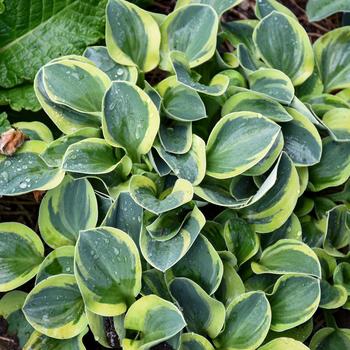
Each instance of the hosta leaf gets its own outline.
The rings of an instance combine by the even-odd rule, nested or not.
[[[5,10],[0,22],[0,32],[4,33],[0,42],[1,49],[0,68],[1,85],[7,88],[21,83],[26,80],[32,80],[38,69],[53,58],[66,54],[79,53],[88,45],[96,42],[104,36],[104,14],[105,0],[92,0],[86,1],[78,0],[61,1],[56,2],[49,0],[44,7],[40,1],[35,1],[29,4],[20,0],[5,0]],[[40,43],[37,38],[41,38]]]
[[[177,303],[182,309],[183,314],[187,324],[187,329],[193,332],[203,335],[207,335],[212,338],[215,338],[220,332],[224,324],[225,318],[225,309],[223,304],[208,295],[201,287],[191,280],[186,278],[176,278],[170,282],[169,287],[170,293]]]
[[[350,105],[341,98],[336,95],[326,94],[327,93],[322,93],[320,94],[308,96],[303,99],[304,102],[309,104],[312,108],[316,115],[320,116],[318,117],[323,117],[325,113],[332,110],[336,108],[346,108],[346,109],[350,108]]]
[[[45,162],[48,166],[53,167],[60,167],[62,162],[63,157],[66,151],[69,146],[86,138],[97,138],[100,134],[100,130],[93,128],[84,128],[79,130],[68,135],[63,136],[51,142],[47,147],[40,155],[40,156]]]
[[[254,273],[259,274],[263,273],[282,274],[294,273],[310,275],[321,278],[321,267],[317,256],[309,246],[297,240],[291,239],[280,239],[273,245],[264,250],[260,258],[258,263],[252,262],[251,266]]]
[[[157,88],[162,98],[163,108],[167,117],[180,121],[195,121],[206,118],[206,113],[205,106],[198,93],[192,89],[178,83],[175,76],[171,76],[160,83]]]
[[[131,196],[135,202],[145,209],[157,215],[179,207],[184,204],[189,202],[193,196],[193,189],[191,184],[187,180],[179,179],[175,182],[174,186],[169,194],[164,198],[159,198],[156,184],[150,179],[145,176],[139,175],[134,175],[130,181],[130,192]]]
[[[109,86],[111,81],[108,76],[93,64],[80,60],[72,59],[70,56],[57,59],[47,64],[41,69],[42,75],[42,82],[47,96],[53,103],[65,106],[73,110],[91,115],[99,116],[101,109],[101,102],[105,91]],[[55,122],[59,121],[56,118]]]
[[[106,319],[102,316],[96,314],[86,309],[85,311],[88,322],[89,328],[93,335],[96,342],[97,342],[106,348],[110,348],[109,342],[107,336],[105,328],[105,321]]]
[[[156,144],[155,147],[159,155],[166,163],[178,178],[187,180],[195,186],[199,184],[203,179],[205,175],[206,167],[206,162],[205,143],[198,135],[192,134],[192,144],[190,149],[187,153],[183,154],[173,154],[166,152],[160,144]]]
[[[105,140],[97,138],[89,138],[76,142],[68,147],[64,155],[61,166],[63,170],[75,173],[90,174],[102,174],[112,172],[117,166],[118,160],[115,153],[115,149],[106,142]]]
[[[127,82],[115,81],[107,91],[104,97],[103,104],[103,114],[102,127],[104,136],[107,142],[114,146],[124,148],[129,155],[134,159],[138,159],[139,155],[147,153],[151,148],[159,128],[159,114],[156,107],[148,95],[138,87]]]
[[[15,128],[20,129],[30,140],[34,140],[43,141],[49,143],[53,141],[53,136],[51,130],[44,124],[40,122],[18,122],[11,125]]]
[[[185,277],[190,279],[199,285],[211,296],[218,288],[223,275],[223,264],[218,254],[210,242],[204,236],[200,234],[197,238],[192,246],[183,258],[174,265],[167,273],[167,278],[171,279],[174,277]]]
[[[300,222],[297,216],[293,213],[283,225],[277,229],[265,235],[260,235],[261,247],[264,249],[274,244],[282,239],[292,239],[300,241],[302,240],[302,230]]]
[[[317,256],[320,262],[321,266],[322,275],[322,279],[327,280],[332,276],[335,269],[337,265],[336,259],[332,256],[327,253],[324,249],[319,248],[315,248],[313,249]]]
[[[227,306],[237,297],[245,292],[245,287],[239,275],[233,266],[233,264],[227,261],[223,261],[224,271],[220,286],[219,287],[215,294],[216,298],[222,302]]]
[[[233,218],[227,222],[224,228],[224,236],[227,247],[227,249],[233,253],[237,259],[238,265],[242,265],[243,263],[247,261],[256,254],[258,250],[260,245],[259,238],[246,221],[240,218]]]
[[[164,273],[156,269],[149,269],[151,270],[144,271],[142,275],[142,287],[141,294],[145,296],[145,295],[149,295],[154,294],[166,300],[172,300],[167,287]]]
[[[292,83],[288,76],[281,71],[274,69],[263,68],[251,73],[248,78],[251,90],[252,90],[276,101],[286,105],[290,104],[294,96],[294,88]]]
[[[324,114],[322,120],[326,126],[330,129],[332,135],[335,141],[342,142],[340,141],[350,142],[350,109],[344,108],[336,108],[331,110]]]
[[[298,199],[299,183],[297,171],[289,157],[283,152],[276,166],[277,174],[276,173],[277,179],[269,190],[254,203],[248,206],[242,210],[243,217],[252,225],[254,230],[261,233],[270,232],[282,226],[291,215]]]
[[[178,0],[176,4],[176,9],[187,5],[192,3],[193,4],[197,3],[200,4],[207,4],[213,7],[219,16],[223,14],[223,12],[224,12],[236,6],[242,2],[244,0]]]
[[[285,350],[289,349],[298,350],[308,350],[310,349],[301,342],[290,338],[281,337],[273,340],[258,349],[259,350]]]
[[[286,122],[292,120],[292,116],[277,102],[269,98],[256,93],[251,91],[237,93],[232,96],[227,100],[223,106],[222,111],[222,115],[225,116],[225,115],[233,112],[248,111],[262,114],[264,116],[274,121],[279,122]]]
[[[292,108],[287,108],[288,113],[293,117],[293,120],[286,123],[282,124],[282,129],[284,140],[284,150],[292,160],[296,166],[310,166],[320,162],[322,151],[322,140],[316,128],[310,120],[298,111]]]
[[[0,290],[2,292],[8,291],[16,288],[22,285],[35,276],[43,259],[44,253],[44,247],[40,239],[36,233],[24,225],[19,223],[11,222],[13,223],[0,223],[0,238],[1,242],[0,249],[0,265],[1,267]]]
[[[45,241],[50,247],[55,248],[66,245],[74,245],[78,237],[79,231],[96,226],[98,216],[97,201],[92,187],[89,182],[85,179],[74,180],[67,176],[59,186],[49,191],[44,197],[41,203],[39,211],[39,228],[42,236]]]
[[[258,20],[253,20],[247,19],[249,20],[237,20],[228,22],[224,22],[221,24],[225,34],[225,37],[230,41],[232,45],[236,47],[240,44],[243,44],[245,48],[251,52],[255,52],[254,42],[252,38],[254,29],[259,22]]]
[[[349,245],[350,241],[350,213],[345,205],[340,205],[333,208],[326,213],[326,233],[324,237],[323,246],[326,253],[332,256],[337,257],[344,257],[345,255],[341,250]]]
[[[212,344],[204,337],[200,335],[193,333],[186,333],[181,335],[181,350],[214,350],[214,348]]]
[[[26,298],[27,293],[21,291],[15,290],[7,293],[1,298],[0,303],[0,315],[5,318],[8,326],[7,331],[8,335],[16,335],[20,347],[23,347],[27,342],[34,330],[28,322],[25,317],[22,311],[22,307]]]
[[[229,84],[229,79],[226,75],[222,74],[217,74],[213,77],[208,86],[198,81],[195,76],[191,72],[189,63],[187,59],[184,54],[178,51],[173,51],[170,55],[172,67],[176,74],[177,81],[186,86],[205,95],[219,96],[224,94]]]
[[[82,339],[87,332],[88,331],[87,327],[84,331],[77,336],[70,339],[62,340],[55,339],[47,336],[38,332],[34,332],[25,345],[23,350],[39,350],[43,349],[48,350],[86,350],[84,345]]]
[[[190,150],[192,143],[192,123],[178,121],[167,118],[162,118],[159,130],[159,140],[165,151],[176,154],[182,154],[186,153]]]
[[[160,241],[153,239],[146,230],[141,231],[140,244],[142,254],[149,264],[161,271],[165,271],[177,263],[188,251],[198,236],[205,223],[205,217],[197,207],[195,207],[191,213],[186,219],[177,235],[170,239],[165,241]]]
[[[332,285],[328,282],[324,280],[321,280],[321,293],[320,308],[327,309],[335,309],[340,307],[344,305],[348,299],[348,295],[347,291],[345,287],[341,285]]]
[[[341,262],[336,268],[334,272],[333,277],[334,283],[343,286],[346,290],[349,296],[350,294],[350,263],[345,262]]]
[[[350,177],[350,142],[335,142],[330,136],[322,140],[323,147],[322,156],[320,162],[309,169],[310,179],[309,186],[312,191],[319,191],[329,187],[334,187],[342,184]]]
[[[195,67],[207,61],[214,55],[216,47],[216,35],[218,27],[218,17],[214,9],[210,6],[199,4],[191,4],[180,8],[169,14],[160,27],[162,39],[161,44],[161,60],[160,67],[165,70],[171,70],[171,60],[169,56],[172,51],[178,51],[184,54],[190,67]]]
[[[184,223],[188,217],[190,206],[183,206],[164,213],[159,215],[152,223],[146,226],[146,228],[151,237],[159,241],[165,241],[170,239],[177,235]]]
[[[350,53],[349,46],[350,28],[346,26],[328,32],[315,42],[314,47],[315,56],[319,72],[324,86],[325,92],[331,92],[340,89],[350,87],[350,62],[349,64]]]
[[[161,177],[163,177],[170,174],[171,172],[171,170],[167,164],[160,156],[157,151],[153,148],[152,148],[148,154],[148,158],[154,171]]]
[[[333,1],[325,0],[309,0],[306,9],[309,20],[312,22],[318,21],[331,15],[338,12],[343,12],[350,11],[350,4],[345,0],[337,0]]]
[[[128,234],[134,241],[137,246],[139,243],[139,239],[141,231],[143,212],[142,208],[133,200],[128,192],[121,192],[112,205],[108,211],[107,214],[102,223],[103,226],[107,226],[116,228],[121,230]]]
[[[263,18],[270,14],[271,12],[276,11],[280,12],[291,17],[295,19],[297,19],[297,18],[292,11],[290,11],[287,7],[282,5],[282,4],[275,0],[258,0],[256,4],[255,13],[258,18]]]
[[[226,244],[224,240],[223,233],[223,225],[217,222],[209,220],[207,220],[201,232],[211,243],[217,251],[222,251],[226,249]]]
[[[144,83],[145,85],[143,90],[147,93],[159,111],[160,111],[161,106],[162,98],[159,94],[158,91],[145,80]]]
[[[320,288],[320,281],[312,277],[299,275],[288,274],[279,278],[275,285],[272,293],[268,298],[271,305],[272,313],[272,318],[271,329],[274,331],[281,332],[295,327],[305,322],[311,318],[317,309],[319,304],[321,295]]]
[[[220,179],[229,178],[240,174],[247,170],[259,162],[267,153],[272,146],[279,133],[280,127],[276,124],[258,114],[250,112],[239,112],[226,115],[216,124],[209,137],[207,144],[207,175]]]
[[[36,284],[37,284],[47,278],[55,275],[64,274],[74,274],[74,246],[63,246],[56,249],[46,256],[45,260],[41,264],[35,280]]]
[[[226,313],[226,322],[224,330],[214,342],[217,348],[228,350],[236,350],[245,349],[250,350],[255,349],[260,345],[261,345],[267,334],[271,323],[271,309],[268,300],[263,292],[249,292],[241,295],[235,298],[228,307]]]
[[[84,303],[73,275],[62,274],[55,276],[49,277],[34,287],[27,297],[23,307],[23,311],[29,323],[39,332],[49,337],[59,339],[67,339],[72,338],[80,334],[88,324],[84,312]]]
[[[157,23],[149,13],[129,2],[122,0],[109,0],[106,10],[107,23],[106,24],[106,42],[109,53],[113,60],[123,65],[130,66],[136,66],[142,71],[147,72],[152,70],[158,65],[159,61],[160,31]]]
[[[85,50],[83,55],[90,60],[101,70],[106,73],[111,80],[122,80],[129,81],[133,83],[136,83],[138,76],[138,72],[136,67],[130,66],[124,66],[114,61],[110,56],[106,47],[102,46],[93,46],[89,47]]]
[[[310,344],[310,350],[319,350],[324,349],[331,350],[346,349],[350,347],[350,333],[348,329],[337,329],[326,327],[318,331],[313,337]]]
[[[0,195],[6,195],[13,196],[22,194],[37,190],[47,190],[56,187],[62,180],[64,176],[64,173],[58,169],[51,169],[46,166],[45,162],[38,156],[45,150],[46,146],[45,142],[41,141],[28,141],[11,157],[0,156]]]
[[[123,341],[123,349],[127,350],[138,349],[143,350],[149,348],[171,338],[181,331],[186,325],[186,323],[181,313],[176,307],[175,305],[154,295],[148,295],[150,296],[145,296],[135,302],[129,309],[125,317],[124,325],[127,330],[131,330],[139,332],[140,336],[138,340],[134,340],[126,338]]]
[[[127,306],[131,304],[139,293],[141,289],[141,263],[138,250],[132,239],[124,231],[110,227],[102,227],[98,228],[82,231],[80,233],[75,252],[75,273],[86,307],[94,313],[104,316],[115,316],[123,313],[127,310]]]
[[[312,73],[314,66],[314,58],[312,48],[308,37],[304,29],[294,18],[279,12],[274,11],[267,16],[264,17],[255,29],[253,36],[254,41],[259,52],[266,64],[285,73],[289,76],[295,86],[303,83]]]

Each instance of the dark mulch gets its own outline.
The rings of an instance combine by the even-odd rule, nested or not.
[[[19,342],[17,337],[16,335],[8,334],[8,324],[6,320],[1,316],[0,317],[0,350],[20,350]]]

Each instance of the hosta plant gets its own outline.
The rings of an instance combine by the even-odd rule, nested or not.
[[[340,309],[349,310],[350,280],[349,242],[350,238],[350,27],[342,27],[325,34],[312,45],[306,32],[290,10],[275,0],[258,0],[255,9],[256,19],[229,21],[222,14],[242,2],[238,0],[178,0],[174,11],[167,15],[150,12],[126,0],[109,0],[106,9],[106,46],[88,47],[82,56],[72,55],[56,58],[40,68],[35,77],[34,88],[38,101],[62,135],[54,139],[49,127],[40,122],[22,122],[11,127],[22,130],[29,138],[14,154],[0,158],[0,195],[15,196],[35,191],[47,191],[40,205],[37,232],[17,222],[0,223],[0,292],[6,292],[0,302],[0,313],[24,350],[85,349],[82,339],[89,330],[103,347],[116,347],[105,328],[107,323],[124,350],[168,349],[239,350],[341,350],[350,348],[350,332],[337,322]],[[29,293],[15,290],[31,280]],[[10,128],[4,115],[4,127]]]

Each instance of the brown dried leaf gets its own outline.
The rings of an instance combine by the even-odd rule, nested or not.
[[[18,148],[20,148],[23,144],[27,137],[22,131],[15,129],[11,129],[1,134],[0,139],[0,154],[7,155],[5,156],[10,156],[14,154]]]

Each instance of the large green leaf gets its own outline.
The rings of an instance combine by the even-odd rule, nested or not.
[[[171,279],[174,277],[185,277],[190,279],[199,285],[210,295],[216,291],[221,281],[223,274],[223,264],[217,252],[207,238],[206,239],[201,233],[197,238],[192,246],[183,258],[176,263],[167,273],[167,278]]]
[[[95,313],[104,316],[116,316],[125,312],[128,306],[132,304],[135,298],[139,293],[141,289],[141,263],[139,253],[137,248],[131,237],[124,232],[118,229],[110,227],[101,227],[99,228],[81,231],[79,237],[76,247],[75,256],[75,275],[86,306],[90,310]]]
[[[207,175],[220,179],[229,178],[242,173],[257,164],[267,153],[272,146],[279,133],[280,128],[278,125],[257,113],[247,112],[239,112],[226,115],[216,124],[209,137],[207,144]]]
[[[158,110],[148,95],[137,86],[127,82],[118,81],[114,81],[106,93],[103,100],[103,110],[102,127],[104,136],[107,142],[114,146],[124,148],[133,159],[138,160],[140,155],[147,153],[151,148],[159,128],[160,120]]]
[[[184,256],[194,243],[205,223],[205,218],[201,211],[195,206],[190,215],[188,215],[179,232],[172,238],[165,241],[161,241],[152,238],[145,228],[142,232],[140,239],[140,246],[143,257],[147,260],[148,263],[159,270],[164,272],[175,264]]]
[[[212,344],[204,337],[200,335],[193,333],[186,333],[181,335],[181,350],[214,350],[214,348]]]
[[[191,280],[186,278],[176,278],[170,282],[169,289],[172,296],[183,310],[183,314],[187,324],[187,328],[191,331],[203,335],[207,335],[212,338],[215,338],[220,332],[224,325],[225,317],[225,309],[223,304],[210,296],[197,284]]]
[[[350,348],[350,334],[349,329],[337,329],[326,327],[321,329],[315,334],[311,340],[310,347],[311,350],[320,350],[325,349],[329,350],[348,349]]]
[[[288,76],[279,70],[267,68],[262,68],[251,73],[248,77],[250,89],[285,105],[289,105],[293,99],[294,95],[294,88],[292,83]]]
[[[252,268],[255,274],[268,273],[279,274],[296,273],[316,276],[316,277],[321,278],[321,267],[317,256],[309,246],[297,240],[291,239],[280,239],[273,245],[264,250],[260,258],[258,263],[252,262]]]
[[[47,190],[56,187],[62,180],[65,173],[58,169],[50,169],[39,156],[46,149],[46,143],[42,141],[28,141],[11,157],[0,156],[0,195],[5,195],[14,196],[34,191],[35,190]]]
[[[289,157],[283,152],[274,170],[276,170],[276,180],[271,188],[263,195],[259,198],[253,203],[242,210],[243,217],[252,225],[254,230],[261,233],[270,232],[279,228],[285,223],[292,213],[297,202],[299,189],[299,183],[298,174],[295,167]],[[261,190],[263,186],[259,189]]]
[[[74,276],[66,274],[59,275],[50,277],[37,284],[31,291],[27,297],[23,307],[23,311],[29,323],[39,332],[56,339],[67,339],[72,338],[78,335],[84,330],[87,325],[87,321],[84,311],[84,303]]]
[[[171,338],[181,331],[185,327],[186,323],[181,313],[174,304],[164,300],[157,296],[153,295],[149,295],[137,300],[129,309],[125,317],[124,325],[127,330],[131,330],[139,332],[140,337],[136,340],[125,338],[123,341],[123,349],[128,350],[143,350],[151,348],[151,347]]]
[[[268,298],[271,305],[272,313],[272,318],[271,329],[275,331],[280,332],[293,328],[305,322],[311,318],[316,311],[319,305],[321,295],[320,286],[320,281],[312,277],[293,274],[288,274],[279,278],[275,285],[272,293]]]
[[[192,4],[181,7],[170,14],[161,25],[161,34],[162,38],[161,45],[161,61],[160,65],[163,70],[171,70],[171,63],[170,52],[177,51],[184,53],[190,67],[195,67],[207,61],[214,55],[216,47],[216,37],[218,26],[218,16],[212,7],[200,4]]]
[[[309,169],[310,179],[309,186],[312,191],[319,191],[326,188],[338,186],[346,182],[350,175],[350,142],[336,142],[330,137],[322,139],[323,146],[323,150],[320,162]]]
[[[273,340],[265,345],[259,348],[258,350],[309,350],[309,348],[301,342],[293,339],[291,338],[282,337]]]
[[[1,242],[0,249],[0,265],[1,269],[0,288],[1,292],[12,290],[22,285],[34,277],[38,271],[44,255],[44,247],[39,237],[34,231],[22,224],[13,222],[11,223],[0,223],[0,238]]]
[[[350,142],[350,108],[335,108],[325,113],[322,119],[324,123],[329,129],[335,141],[342,142],[342,141],[346,142]]]
[[[236,6],[242,2],[244,0],[178,0],[176,4],[176,9],[180,7],[186,6],[187,4],[196,3],[207,4],[213,7],[220,17],[220,15],[224,14],[222,13]]]
[[[104,37],[104,14],[105,0],[58,0],[48,0],[43,7],[42,2],[38,0],[30,2],[19,0],[5,0],[5,11],[0,20],[0,32],[4,34],[0,38],[0,85],[7,88],[17,85],[27,80],[32,80],[40,67],[57,56],[74,53],[81,53],[87,45],[94,43]]]
[[[331,92],[340,89],[350,87],[350,43],[349,39],[350,35],[350,26],[346,26],[330,31],[324,35],[315,42],[314,47],[315,56],[319,72],[326,92]]]
[[[131,196],[135,202],[145,209],[157,215],[179,207],[184,204],[188,203],[193,198],[193,189],[191,184],[187,180],[181,179],[177,180],[171,190],[164,194],[159,193],[155,182],[143,175],[134,175],[130,181],[130,192]]]
[[[63,274],[61,273],[68,274],[74,274],[74,246],[63,246],[54,250],[49,254],[46,257],[40,266],[39,270],[36,277],[36,284],[49,277],[56,275]]]
[[[185,179],[192,183],[195,186],[199,184],[203,179],[205,175],[206,167],[206,162],[205,143],[198,135],[192,134],[192,144],[190,149],[187,153],[183,154],[172,154],[165,151],[163,147],[159,144],[155,144],[155,147],[159,155],[166,163],[178,178]]]
[[[74,245],[79,235],[79,231],[96,226],[98,216],[97,201],[92,187],[86,179],[73,180],[72,178],[67,176],[59,186],[47,192],[41,203],[39,211],[39,220],[38,222],[41,234],[45,241],[50,247],[57,248],[66,245]]]
[[[159,61],[160,34],[158,25],[154,18],[149,13],[127,1],[121,0],[109,0],[106,10],[107,23],[106,26],[106,43],[110,55],[114,60],[120,64],[130,66],[136,66],[142,71],[147,72],[153,69],[158,65]]]
[[[348,294],[346,289],[343,285],[339,284],[331,285],[328,281],[324,280],[321,280],[321,293],[320,308],[327,309],[336,309],[343,306],[347,301],[348,299]]]
[[[256,349],[264,340],[270,327],[271,321],[271,309],[268,300],[263,292],[252,292],[248,293],[245,293],[235,298],[227,308],[226,317],[226,322],[224,330],[214,341],[216,347],[225,350],[238,350],[242,349],[251,350]]]
[[[350,3],[346,0],[308,0],[306,9],[309,20],[312,22],[321,20],[335,13],[339,12],[343,12],[350,11]]]
[[[310,120],[301,113],[292,108],[287,108],[288,113],[293,117],[293,120],[286,123],[282,124],[282,129],[284,140],[284,149],[296,166],[310,166],[320,162],[322,151],[322,143],[321,138],[316,128]]]
[[[87,327],[84,331],[77,336],[70,339],[63,340],[59,339],[55,339],[47,336],[38,332],[34,332],[25,345],[23,350],[43,350],[41,349],[50,350],[86,350],[82,339],[89,329]]]
[[[284,122],[292,120],[292,116],[277,102],[267,97],[263,96],[251,91],[247,91],[238,93],[232,96],[227,100],[223,106],[222,111],[222,116],[233,112],[248,111],[262,114],[264,116],[274,121],[279,122]]]
[[[255,13],[257,17],[261,19],[261,18],[265,17],[271,13],[271,12],[276,11],[283,13],[295,19],[297,19],[297,18],[291,10],[290,10],[285,6],[284,6],[276,0],[258,0],[256,4]]]
[[[300,85],[312,74],[314,66],[314,57],[311,45],[307,34],[302,26],[293,18],[280,12],[274,11],[267,16],[263,18],[254,31],[253,38],[258,50],[266,64],[276,69],[280,70],[289,76],[294,85]]]
[[[115,149],[106,142],[105,140],[97,138],[87,138],[70,145],[65,152],[62,162],[62,169],[69,172],[85,174],[103,174],[111,172],[117,167],[119,159],[117,157],[115,153]]]

